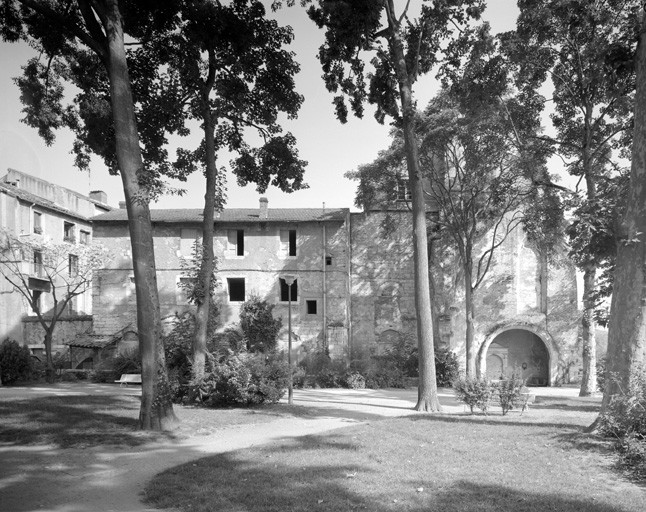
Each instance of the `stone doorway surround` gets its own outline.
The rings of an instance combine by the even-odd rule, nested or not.
[[[558,369],[559,351],[551,335],[544,329],[536,325],[519,323],[511,323],[495,327],[486,334],[485,338],[478,351],[477,364],[477,369],[478,375],[486,375],[487,365],[487,355],[489,347],[496,337],[502,333],[511,330],[523,330],[528,331],[536,335],[543,343],[549,355],[548,372],[548,386],[553,386],[557,377]]]

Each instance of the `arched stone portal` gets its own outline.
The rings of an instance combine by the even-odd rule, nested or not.
[[[540,386],[550,385],[554,374],[552,366],[558,360],[550,339],[546,342],[544,337],[539,335],[535,330],[522,327],[509,327],[503,329],[499,329],[489,335],[483,344],[479,356],[481,373],[491,379],[496,379],[509,377],[513,374],[518,375],[527,381],[527,385]]]

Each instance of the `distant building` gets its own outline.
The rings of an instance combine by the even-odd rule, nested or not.
[[[240,305],[253,294],[276,304],[274,314],[283,318],[282,341],[287,340],[288,289],[284,277],[294,276],[292,323],[297,359],[307,347],[327,350],[332,357],[355,361],[366,360],[406,336],[415,336],[416,317],[414,295],[411,214],[401,201],[391,207],[362,213],[351,213],[346,209],[268,209],[267,199],[261,198],[258,209],[225,209],[216,217],[214,238],[220,284],[217,290],[222,327],[237,322]],[[549,264],[527,241],[521,229],[516,229],[499,249],[490,272],[476,296],[475,340],[479,367],[494,379],[517,372],[534,384],[550,384],[576,378],[579,361],[577,293],[574,267],[563,254]],[[94,236],[119,256],[95,276],[93,291],[95,336],[110,336],[128,325],[136,325],[135,292],[126,210],[117,209],[93,218]],[[169,319],[192,309],[178,284],[182,278],[181,258],[190,258],[193,243],[201,234],[202,209],[151,210],[162,316]],[[435,344],[455,350],[464,362],[464,300],[459,281],[447,274],[448,282],[438,303],[439,338]],[[455,273],[457,261],[443,263]],[[404,202],[409,199],[403,189],[400,200]],[[391,228],[383,231],[385,221]]]
[[[89,244],[93,238],[91,217],[111,210],[104,192],[91,192],[89,197],[10,168],[5,176],[0,177],[0,228],[8,230],[17,235],[30,235],[57,242],[67,242],[73,244]],[[37,357],[44,350],[42,330],[26,302],[5,279],[0,276],[0,340],[11,338],[28,345]],[[56,327],[53,343],[60,347],[64,341],[74,337],[77,333],[91,328],[92,312],[91,291],[77,297]],[[51,298],[46,288],[41,288],[42,280],[39,275],[38,255],[24,255],[31,260],[26,262],[31,274],[29,282],[31,293],[38,294],[42,311],[51,308]]]

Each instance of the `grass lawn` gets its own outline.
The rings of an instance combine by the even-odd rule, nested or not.
[[[221,429],[243,424],[269,422],[284,414],[283,410],[267,407],[211,410],[174,405],[174,410],[180,421],[178,428],[172,432],[156,433],[137,430],[140,405],[140,399],[136,395],[123,393],[115,386],[115,394],[105,395],[70,394],[13,398],[2,397],[0,401],[0,445],[9,446],[46,444],[61,448],[101,446],[107,445],[128,447],[141,445],[164,438],[182,438],[197,435],[207,435]]]
[[[364,425],[252,449],[208,457],[169,470],[157,476],[146,488],[147,502],[159,508],[175,507],[183,511],[244,512],[265,511],[350,511],[527,512],[531,511],[642,512],[646,511],[646,489],[628,480],[612,466],[612,449],[609,443],[582,432],[595,416],[598,404],[580,399],[546,399],[521,417],[514,412],[507,416],[421,415],[375,421]]]

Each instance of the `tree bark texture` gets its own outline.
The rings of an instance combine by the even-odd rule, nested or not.
[[[117,0],[106,0],[106,25],[108,56],[106,64],[110,82],[110,89],[116,144],[117,159],[124,190],[128,215],[137,303],[137,323],[142,369],[142,392],[139,427],[146,430],[162,430],[177,421],[173,411],[161,337],[161,319],[157,285],[152,228],[147,194],[139,181],[144,171],[124,45],[122,23]]]
[[[52,330],[48,329],[45,329],[44,343],[45,347],[46,361],[46,372],[45,370],[46,381],[53,384],[55,376],[55,369],[53,364],[52,343]]]
[[[393,16],[389,16],[391,34],[390,45],[398,80],[401,102],[401,110],[409,184],[412,198],[414,272],[419,364],[419,376],[418,399],[415,409],[419,411],[440,411],[441,407],[438,399],[435,366],[432,318],[431,310],[428,259],[428,243],[424,194],[414,123],[415,109],[412,98],[412,88],[406,65],[401,36]],[[388,0],[390,12],[394,12],[392,0]]]
[[[596,358],[596,345],[593,294],[595,290],[595,285],[596,267],[590,266],[584,270],[583,285],[583,307],[581,339],[582,347],[582,361],[583,373],[579,396],[590,396],[597,391]]]
[[[464,269],[465,303],[466,325],[465,345],[466,351],[466,376],[476,378],[476,356],[474,348],[474,302],[472,280],[472,271],[471,266],[467,264]]]
[[[611,306],[606,370],[617,378],[609,380],[604,391],[602,413],[608,405],[613,395],[625,392],[631,382],[633,372],[644,359],[646,332],[646,28],[642,14],[640,35],[635,59],[637,71],[632,156],[632,161],[626,207],[618,228],[616,265]]]
[[[214,267],[214,248],[213,244],[214,228],[214,218],[217,172],[215,153],[214,134],[215,129],[210,112],[204,113],[205,158],[206,188],[204,199],[204,205],[202,235],[202,258],[199,275],[199,287],[203,291],[203,295],[197,305],[196,322],[196,332],[193,340],[192,369],[192,378],[194,382],[198,382],[204,377],[206,354],[207,350],[206,345],[207,340],[211,300],[210,293]]]

